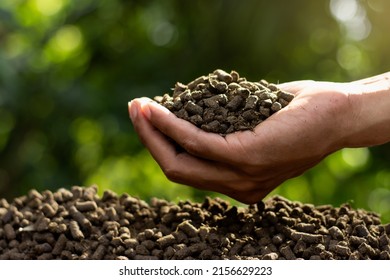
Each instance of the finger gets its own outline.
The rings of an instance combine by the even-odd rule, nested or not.
[[[129,111],[133,124],[134,128],[136,131],[141,142],[142,142],[148,149],[150,145],[152,149],[149,149],[153,157],[157,160],[154,151],[156,150],[155,146],[159,143],[160,152],[163,153],[165,152],[164,149],[173,149],[170,144],[168,139],[163,135],[147,121],[140,108],[138,104],[132,101],[129,105]],[[153,140],[153,142],[150,141],[151,137]],[[164,160],[162,159],[157,162]]]
[[[240,186],[240,182],[249,180],[242,174],[238,174],[234,169],[227,165],[195,157],[185,152],[178,152],[170,140],[150,123],[141,112],[133,113],[137,110],[141,110],[138,103],[133,101],[129,107],[135,130],[136,130],[142,143],[147,147],[153,157],[158,163],[166,176],[171,180],[180,183],[203,189],[219,192],[227,195],[233,192],[237,192],[237,186]]]
[[[211,160],[228,163],[236,162],[238,157],[242,157],[246,150],[235,150],[230,148],[234,145],[240,145],[235,132],[234,137],[227,135],[230,137],[224,137],[218,134],[205,132],[191,123],[182,119],[178,118],[166,108],[146,98],[142,98],[131,101],[140,105],[141,110],[146,117],[148,117],[153,126],[154,126],[164,134],[175,141],[189,153],[196,156]],[[251,132],[241,132],[247,137],[251,135]]]
[[[295,81],[283,83],[276,85],[281,89],[287,91],[293,94],[296,94],[301,91],[305,88],[310,86],[314,83],[316,83],[312,80],[302,80],[298,81]]]

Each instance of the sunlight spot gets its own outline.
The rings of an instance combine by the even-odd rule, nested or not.
[[[342,157],[346,164],[347,164],[352,167],[357,168],[358,168],[362,167],[366,165],[369,159],[370,155],[368,148],[346,148],[341,151],[342,153]]]
[[[348,21],[354,18],[358,10],[359,6],[356,0],[331,0],[330,3],[330,9],[332,14],[337,20],[342,21]]]
[[[59,49],[64,52],[69,53],[67,52],[72,52],[79,48],[83,40],[81,32],[78,27],[70,25],[62,27],[62,28],[56,32],[54,39],[54,42]]]
[[[170,43],[172,40],[175,34],[176,30],[175,26],[170,23],[166,21],[162,21],[157,24],[154,27],[151,32],[150,36],[153,43],[158,46],[164,46]]]
[[[352,70],[355,68],[359,67],[362,61],[362,54],[358,47],[355,46],[350,44],[349,44],[342,46],[338,51],[337,56],[337,60],[340,66],[347,70]]]
[[[64,6],[64,0],[35,0],[35,5],[38,12],[45,16],[52,16],[58,13]]]

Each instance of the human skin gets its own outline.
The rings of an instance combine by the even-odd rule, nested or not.
[[[224,136],[203,131],[187,121],[178,118],[166,108],[147,98],[136,98],[129,103],[129,113],[135,129],[140,139],[160,166],[167,178],[175,182],[224,194],[241,202],[249,204],[258,202],[274,189],[286,180],[300,175],[317,164],[329,154],[346,147],[364,147],[383,144],[390,141],[390,72],[377,76],[348,83],[341,83],[310,81],[298,81],[277,85],[282,89],[296,95],[290,104],[261,123],[252,131],[240,131]]]

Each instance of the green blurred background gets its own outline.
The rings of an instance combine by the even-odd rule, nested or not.
[[[205,195],[217,195],[169,182],[139,141],[128,117],[127,102],[135,97],[160,95],[168,91],[178,81],[186,83],[217,68],[236,70],[249,80],[255,81],[263,78],[275,83],[303,79],[323,80],[344,82],[379,74],[389,70],[390,58],[389,16],[390,0],[294,0],[201,1],[63,0],[0,0],[0,196],[8,199],[25,194],[31,187],[39,190],[82,185],[98,184],[100,193],[109,188],[119,193],[125,192],[146,200],[154,196],[174,201],[183,200],[202,201]],[[320,164],[302,176],[288,181],[274,191],[290,199],[316,204],[332,204],[337,206],[348,201],[352,206],[381,213],[383,222],[390,222],[390,145],[378,147],[342,150],[328,157]]]

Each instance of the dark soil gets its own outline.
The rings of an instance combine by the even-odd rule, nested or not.
[[[222,135],[242,130],[250,130],[279,110],[288,105],[290,101],[294,98],[294,95],[281,90],[275,85],[263,80],[259,82],[248,82],[245,77],[240,77],[236,71],[227,72],[218,69],[208,75],[199,77],[187,84],[176,83],[171,96],[167,93],[162,96],[156,96],[155,100],[170,110],[178,117],[188,121],[208,132],[218,133]]]
[[[60,189],[53,193],[49,191],[38,192],[32,189],[27,195],[15,199],[9,203],[4,199],[0,199],[0,259],[264,259],[268,260],[281,259],[390,259],[390,225],[381,225],[379,215],[361,210],[354,210],[347,203],[337,208],[330,206],[316,206],[289,201],[281,197],[272,197],[268,201],[245,207],[230,206],[225,200],[206,198],[202,204],[185,201],[174,204],[161,199],[153,198],[149,203],[125,194],[120,196],[110,191],[106,191],[101,198],[96,195],[96,187],[74,187],[70,190]]]

